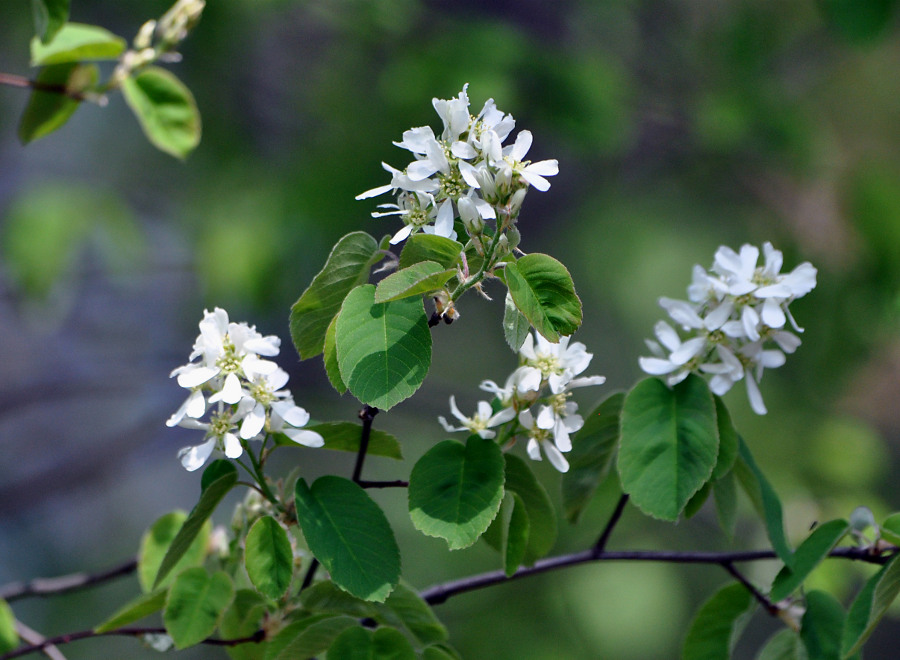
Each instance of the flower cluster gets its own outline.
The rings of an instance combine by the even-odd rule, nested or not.
[[[216,307],[213,312],[206,311],[199,325],[200,333],[195,342],[187,364],[174,369],[169,377],[176,377],[179,385],[191,391],[187,399],[166,423],[168,427],[179,426],[205,431],[205,440],[201,445],[182,448],[178,455],[184,467],[190,471],[201,468],[214,450],[222,451],[228,458],[239,458],[244,450],[246,441],[263,439],[267,433],[282,433],[295,442],[311,447],[323,446],[325,440],[317,433],[303,429],[310,417],[303,408],[296,406],[290,393],[281,389],[287,384],[288,374],[266,357],[277,356],[280,350],[280,339],[275,336],[264,336],[245,323],[230,322],[226,311]]]
[[[391,183],[359,194],[356,199],[364,199],[390,192],[397,195],[397,202],[378,206],[388,210],[372,213],[373,217],[399,215],[405,226],[392,237],[391,244],[398,244],[417,230],[455,239],[454,221],[459,217],[471,236],[481,233],[485,220],[497,220],[499,232],[506,229],[515,221],[529,185],[541,191],[549,190],[550,184],[545,177],[559,173],[557,160],[546,160],[533,163],[524,159],[532,143],[532,134],[526,130],[519,131],[514,144],[502,146],[516,124],[513,117],[498,110],[492,98],[487,101],[477,116],[470,115],[466,84],[456,98],[448,100],[433,99],[433,104],[444,125],[440,137],[428,126],[413,128],[404,132],[402,141],[394,144],[411,152],[415,158],[402,172],[383,162],[383,166],[392,176]]]
[[[683,340],[677,331],[666,321],[659,321],[654,329],[658,341],[647,340],[647,344],[654,357],[639,358],[640,366],[646,373],[663,376],[670,386],[679,383],[692,371],[710,376],[710,388],[717,395],[725,394],[737,381],[744,380],[752,409],[758,414],[766,414],[766,409],[758,385],[765,369],[778,367],[785,363],[785,353],[793,353],[801,343],[799,336],[784,327],[788,322],[795,332],[803,333],[787,307],[792,301],[805,295],[815,287],[817,270],[808,262],[802,263],[789,273],[781,273],[783,255],[768,242],[763,245],[764,264],[758,265],[760,250],[755,246],[743,245],[738,253],[725,246],[718,248],[710,273],[698,265],[694,267],[692,282],[688,289],[688,301],[661,298],[659,302],[674,322],[691,336]]]
[[[588,368],[593,356],[580,341],[569,345],[569,337],[563,337],[555,345],[535,332],[534,340],[529,333],[519,351],[520,365],[507,379],[503,387],[490,380],[483,381],[479,388],[495,395],[498,411],[485,401],[477,403],[477,412],[471,417],[466,417],[458,410],[454,396],[450,397],[451,413],[460,422],[460,426],[451,426],[443,416],[437,419],[448,432],[465,431],[486,438],[496,438],[497,432],[492,429],[511,423],[505,430],[503,440],[514,439],[519,432],[528,436],[526,451],[532,460],[542,460],[542,451],[557,470],[565,473],[570,467],[563,454],[572,449],[571,436],[583,426],[585,420],[577,413],[578,405],[570,399],[572,390],[579,387],[603,384],[606,378],[600,376],[576,377]]]

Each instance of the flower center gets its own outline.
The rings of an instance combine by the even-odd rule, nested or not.
[[[241,366],[241,362],[235,347],[228,334],[223,337],[223,355],[216,360],[216,365],[224,373],[239,373]]]
[[[223,438],[226,433],[230,432],[233,426],[231,422],[231,415],[225,411],[220,412],[216,412],[212,414],[209,423],[208,435],[215,437],[220,440]]]

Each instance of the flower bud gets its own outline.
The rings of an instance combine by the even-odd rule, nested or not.
[[[149,20],[143,24],[134,40],[134,48],[137,50],[142,50],[151,46],[153,36],[157,26],[157,22],[154,20]]]

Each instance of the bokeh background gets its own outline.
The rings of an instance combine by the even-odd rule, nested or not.
[[[363,228],[377,237],[396,231],[395,221],[368,217],[378,200],[354,201],[355,194],[388,181],[381,160],[403,168],[407,153],[391,145],[408,127],[439,122],[429,101],[455,96],[466,81],[475,111],[489,96],[535,135],[532,159],[558,158],[561,170],[547,193],[530,192],[520,220],[523,250],[550,253],[569,266],[584,306],[584,328],[575,336],[595,354],[589,373],[607,375],[607,385],[577,394],[584,413],[612,391],[630,387],[640,376],[636,361],[660,314],[658,296],[684,297],[693,263],[709,266],[717,246],[771,241],[784,251],[787,269],[807,259],[819,268],[819,287],[791,308],[807,333],[786,367],[767,373],[761,386],[770,414],[755,417],[738,386],[727,397],[738,427],[785,501],[789,535],[799,541],[812,525],[868,504],[879,519],[900,506],[897,484],[900,422],[900,34],[895,0],[496,0],[210,0],[202,21],[183,47],[184,61],[171,69],[192,88],[203,116],[203,143],[184,164],[149,146],[119,95],[104,108],[84,106],[61,131],[23,148],[15,129],[28,95],[15,88],[0,91],[0,582],[105,568],[134,555],[144,529],[160,514],[195,503],[200,476],[183,471],[174,454],[197,436],[163,426],[183,395],[167,373],[187,358],[204,307],[218,306],[286,340],[280,363],[291,372],[294,397],[318,420],[354,420],[358,405],[330,390],[320,361],[300,363],[288,340],[288,311],[343,233]],[[695,607],[729,578],[716,568],[604,563],[584,566],[454,598],[437,609],[463,657],[508,659],[675,658]],[[374,458],[366,466],[371,478],[406,478],[413,460],[446,435],[435,422],[454,393],[464,409],[474,408],[482,378],[502,381],[516,365],[501,332],[502,291],[490,302],[466,296],[458,324],[436,327],[432,372],[416,398],[375,419],[404,442],[405,464]],[[719,532],[711,506],[676,526],[649,521],[628,508],[609,549],[741,549],[767,546],[746,501],[734,543]],[[411,528],[402,490],[373,494],[388,509],[401,545],[406,576],[416,588],[500,566],[484,544],[456,553]],[[93,626],[137,591],[136,580],[127,579],[87,593],[16,603],[21,620],[48,635]],[[144,21],[167,10],[168,0],[72,0],[72,20],[102,25],[130,40]],[[4,2],[0,24],[0,71],[29,75],[30,2]],[[614,480],[605,484],[577,527],[562,521],[557,553],[585,548],[598,535],[619,494]],[[296,448],[280,452],[284,470],[299,463],[307,476],[352,470],[352,457]],[[68,658],[157,657],[131,640],[92,640],[65,647]],[[848,601],[871,569],[832,562],[813,578]],[[735,655],[750,659],[779,624],[759,614],[752,622]],[[866,658],[895,658],[900,627],[889,621],[868,644]],[[746,568],[764,586],[777,567],[772,562]],[[556,499],[560,476],[544,464],[537,469]],[[220,657],[217,650],[201,647],[184,658]]]

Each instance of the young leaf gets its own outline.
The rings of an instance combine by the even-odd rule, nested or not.
[[[0,653],[6,653],[15,649],[19,643],[19,637],[16,628],[16,622],[14,613],[6,601],[0,598]]]
[[[153,583],[162,562],[173,540],[187,517],[187,513],[180,511],[174,511],[161,517],[155,521],[143,536],[139,552],[137,572],[140,585],[144,593],[153,590]],[[207,541],[213,525],[207,519],[201,527],[200,532],[177,563],[167,578],[161,581],[159,586],[167,586],[178,572],[186,568],[200,565],[205,561]]]
[[[430,606],[413,590],[401,582],[390,595],[383,605],[377,605],[377,611],[374,617],[377,621],[408,633],[414,644],[425,646],[445,641],[449,638],[447,631],[434,614]]]
[[[35,33],[43,44],[50,42],[68,21],[70,8],[70,0],[32,0],[32,7],[35,29]]]
[[[524,342],[531,328],[527,319],[518,309],[508,291],[505,297],[504,317],[503,321],[504,337],[507,343],[516,354]]]
[[[278,522],[270,516],[263,516],[254,523],[246,536],[244,560],[247,572],[252,583],[260,593],[274,600],[280,599],[286,592],[291,580],[293,568],[293,555],[290,542],[286,532]]]
[[[731,419],[730,414],[721,397],[714,395],[716,410],[717,425],[720,441],[717,462],[712,475],[713,480],[719,480],[732,469],[738,454],[738,435]]]
[[[393,273],[379,282],[376,288],[374,300],[377,304],[405,298],[423,295],[439,289],[457,272],[453,269],[445,269],[438,263],[431,261],[423,261]]]
[[[344,300],[336,326],[336,345],[341,377],[351,391],[361,402],[386,411],[411,395],[422,385],[431,361],[431,335],[422,300],[412,298],[383,303],[374,303],[374,285],[362,285],[350,292]]]
[[[733,539],[737,516],[737,490],[733,470],[712,483],[717,516],[721,528],[729,540]]]
[[[480,537],[497,514],[504,492],[504,459],[499,446],[493,441],[472,434],[464,444],[454,440],[447,440],[436,445],[422,456],[413,468],[408,489],[410,515],[415,527],[427,535],[445,538],[451,550],[469,547]]]
[[[128,105],[137,118],[146,137],[158,149],[180,159],[186,158],[198,145],[201,137],[201,120],[194,98],[190,91],[180,80],[167,70],[151,65],[136,75],[125,79],[122,86],[123,95]]]
[[[163,618],[166,629],[174,641],[176,648],[181,649],[197,644],[207,638],[214,632],[223,613],[234,597],[234,588],[231,578],[221,570],[210,576],[202,566],[185,570],[176,577],[169,591]]]
[[[374,618],[378,610],[379,604],[363,600],[352,595],[339,587],[332,580],[324,580],[314,583],[301,592],[300,601],[304,609],[314,612],[321,612],[335,614],[346,614],[357,619]]]
[[[503,551],[504,561],[504,570],[507,576],[513,575],[524,562],[525,555],[529,539],[530,529],[530,521],[522,498],[516,492],[511,492],[512,508]]]
[[[50,134],[65,124],[79,106],[81,102],[63,93],[35,90],[31,94],[19,124],[18,135],[23,145]],[[96,85],[98,78],[98,70],[96,66],[73,62],[43,67],[37,76],[36,81],[43,85],[58,86],[78,94]]]
[[[777,494],[755,462],[746,443],[739,436],[739,455],[734,467],[734,471],[746,493],[765,522],[768,536],[774,550],[783,563],[790,568],[793,566],[793,552],[788,543],[784,532],[782,506]]]
[[[268,644],[265,660],[293,660],[311,658],[323,652],[330,647],[335,639],[345,630],[359,625],[357,620],[347,616],[317,615],[291,623],[279,631]]]
[[[207,489],[212,484],[221,477],[236,473],[236,468],[234,464],[231,460],[223,459],[215,459],[205,468],[201,477],[201,493]]]
[[[361,437],[361,425],[348,422],[328,422],[309,426],[305,428],[320,434],[324,440],[323,448],[333,450],[358,453]],[[402,456],[400,444],[396,437],[386,432],[378,430],[371,430],[366,454],[402,460]],[[297,445],[289,439],[283,440],[276,438],[277,444]]]
[[[881,569],[868,580],[858,594],[851,606],[847,618],[842,641],[842,654],[845,658],[857,652],[870,635],[900,591],[900,564],[897,560],[898,555],[894,555]]]
[[[98,26],[75,23],[65,23],[48,43],[44,43],[37,37],[33,38],[30,45],[32,66],[42,66],[89,60],[116,60],[126,47],[125,40]]]
[[[436,262],[446,269],[455,269],[459,261],[463,248],[462,244],[452,239],[431,234],[415,233],[407,239],[401,252],[399,260],[399,268],[404,269],[421,262],[428,261]]]
[[[558,532],[555,508],[546,490],[534,475],[526,461],[511,453],[505,453],[505,480],[504,487],[507,492],[512,492],[520,498],[521,502],[516,503],[517,508],[527,515],[528,527],[527,543],[523,557],[516,563],[532,564],[535,560],[544,556],[554,547]]]
[[[153,588],[159,587],[163,580],[172,570],[189,548],[219,503],[237,482],[238,476],[236,468],[232,464],[232,470],[224,473],[203,490],[199,501],[185,521],[170,545],[160,565],[159,570],[154,581]]]
[[[720,590],[705,603],[694,617],[687,635],[682,654],[682,660],[729,660],[733,646],[749,619],[755,606],[755,602],[747,589],[742,584],[731,584]]]
[[[770,593],[770,600],[777,601],[784,599],[796,590],[814,569],[827,557],[829,553],[849,531],[849,525],[846,520],[833,520],[817,526],[807,539],[803,541],[793,553],[793,563],[792,568],[785,567],[779,572],[774,581]]]
[[[378,251],[378,243],[367,233],[360,231],[344,235],[333,248],[323,268],[291,308],[290,329],[292,339],[302,361],[322,353],[326,338],[326,333],[340,309],[344,299],[351,290],[367,281],[373,264],[382,258]],[[329,377],[335,388],[342,392],[333,379],[329,370]]]
[[[114,614],[101,624],[94,628],[94,633],[102,633],[122,627],[139,620],[163,609],[165,605],[168,592],[168,588],[161,588],[149,593],[142,594],[118,610]]]
[[[757,656],[755,660],[809,660],[803,644],[798,634],[789,629],[783,629],[771,637]]]
[[[618,468],[623,491],[630,495],[632,502],[648,515],[665,520],[676,521],[690,498],[709,480],[717,459],[719,442],[713,398],[704,379],[693,374],[671,389],[657,378],[648,378],[638,383],[625,398],[621,418],[621,434],[618,459]]]
[[[806,593],[806,610],[803,616],[801,625],[800,636],[809,657],[818,660],[841,660],[841,637],[845,622],[845,613],[840,603],[832,596],[826,592],[815,590]],[[798,554],[803,547],[797,549]]]
[[[383,602],[398,582],[400,573],[400,554],[393,532],[383,512],[361,487],[346,479],[329,475],[318,478],[310,488],[304,479],[299,479],[295,487],[296,509],[301,528],[311,551],[329,572],[333,581],[348,592],[365,600]]]
[[[328,656],[345,660],[416,660],[416,655],[411,645],[399,631],[389,628],[378,628],[374,632],[358,626],[346,630],[339,635],[328,651]]]
[[[590,413],[586,417],[584,425],[575,435],[572,442],[573,446],[568,456],[570,470],[562,476],[562,497],[567,519],[572,523],[576,522],[592,497],[598,486],[608,475],[619,442],[620,432],[620,416],[625,397],[625,393],[616,393],[609,397]]]
[[[895,513],[888,516],[882,523],[880,527],[882,536],[882,538],[895,545],[900,545],[900,513]]]
[[[343,394],[347,391],[347,387],[341,378],[336,346],[335,334],[336,332],[337,314],[331,320],[326,330],[323,348],[323,360],[327,377],[334,388],[339,394]]]
[[[245,638],[254,634],[261,627],[267,608],[267,601],[260,593],[251,589],[238,589],[235,594],[233,601],[223,614],[220,622],[219,629],[222,638],[227,640]],[[241,660],[249,660],[252,654],[237,652]],[[256,645],[241,645],[232,649],[232,651],[247,649]],[[234,660],[238,660],[234,653],[228,653]]]
[[[576,293],[572,279],[568,271],[562,263],[545,254],[533,253],[522,257],[515,262],[508,263],[504,269],[506,281],[511,296],[516,306],[538,332],[551,342],[557,342],[560,336],[571,335],[581,325],[582,313],[581,302]]]

